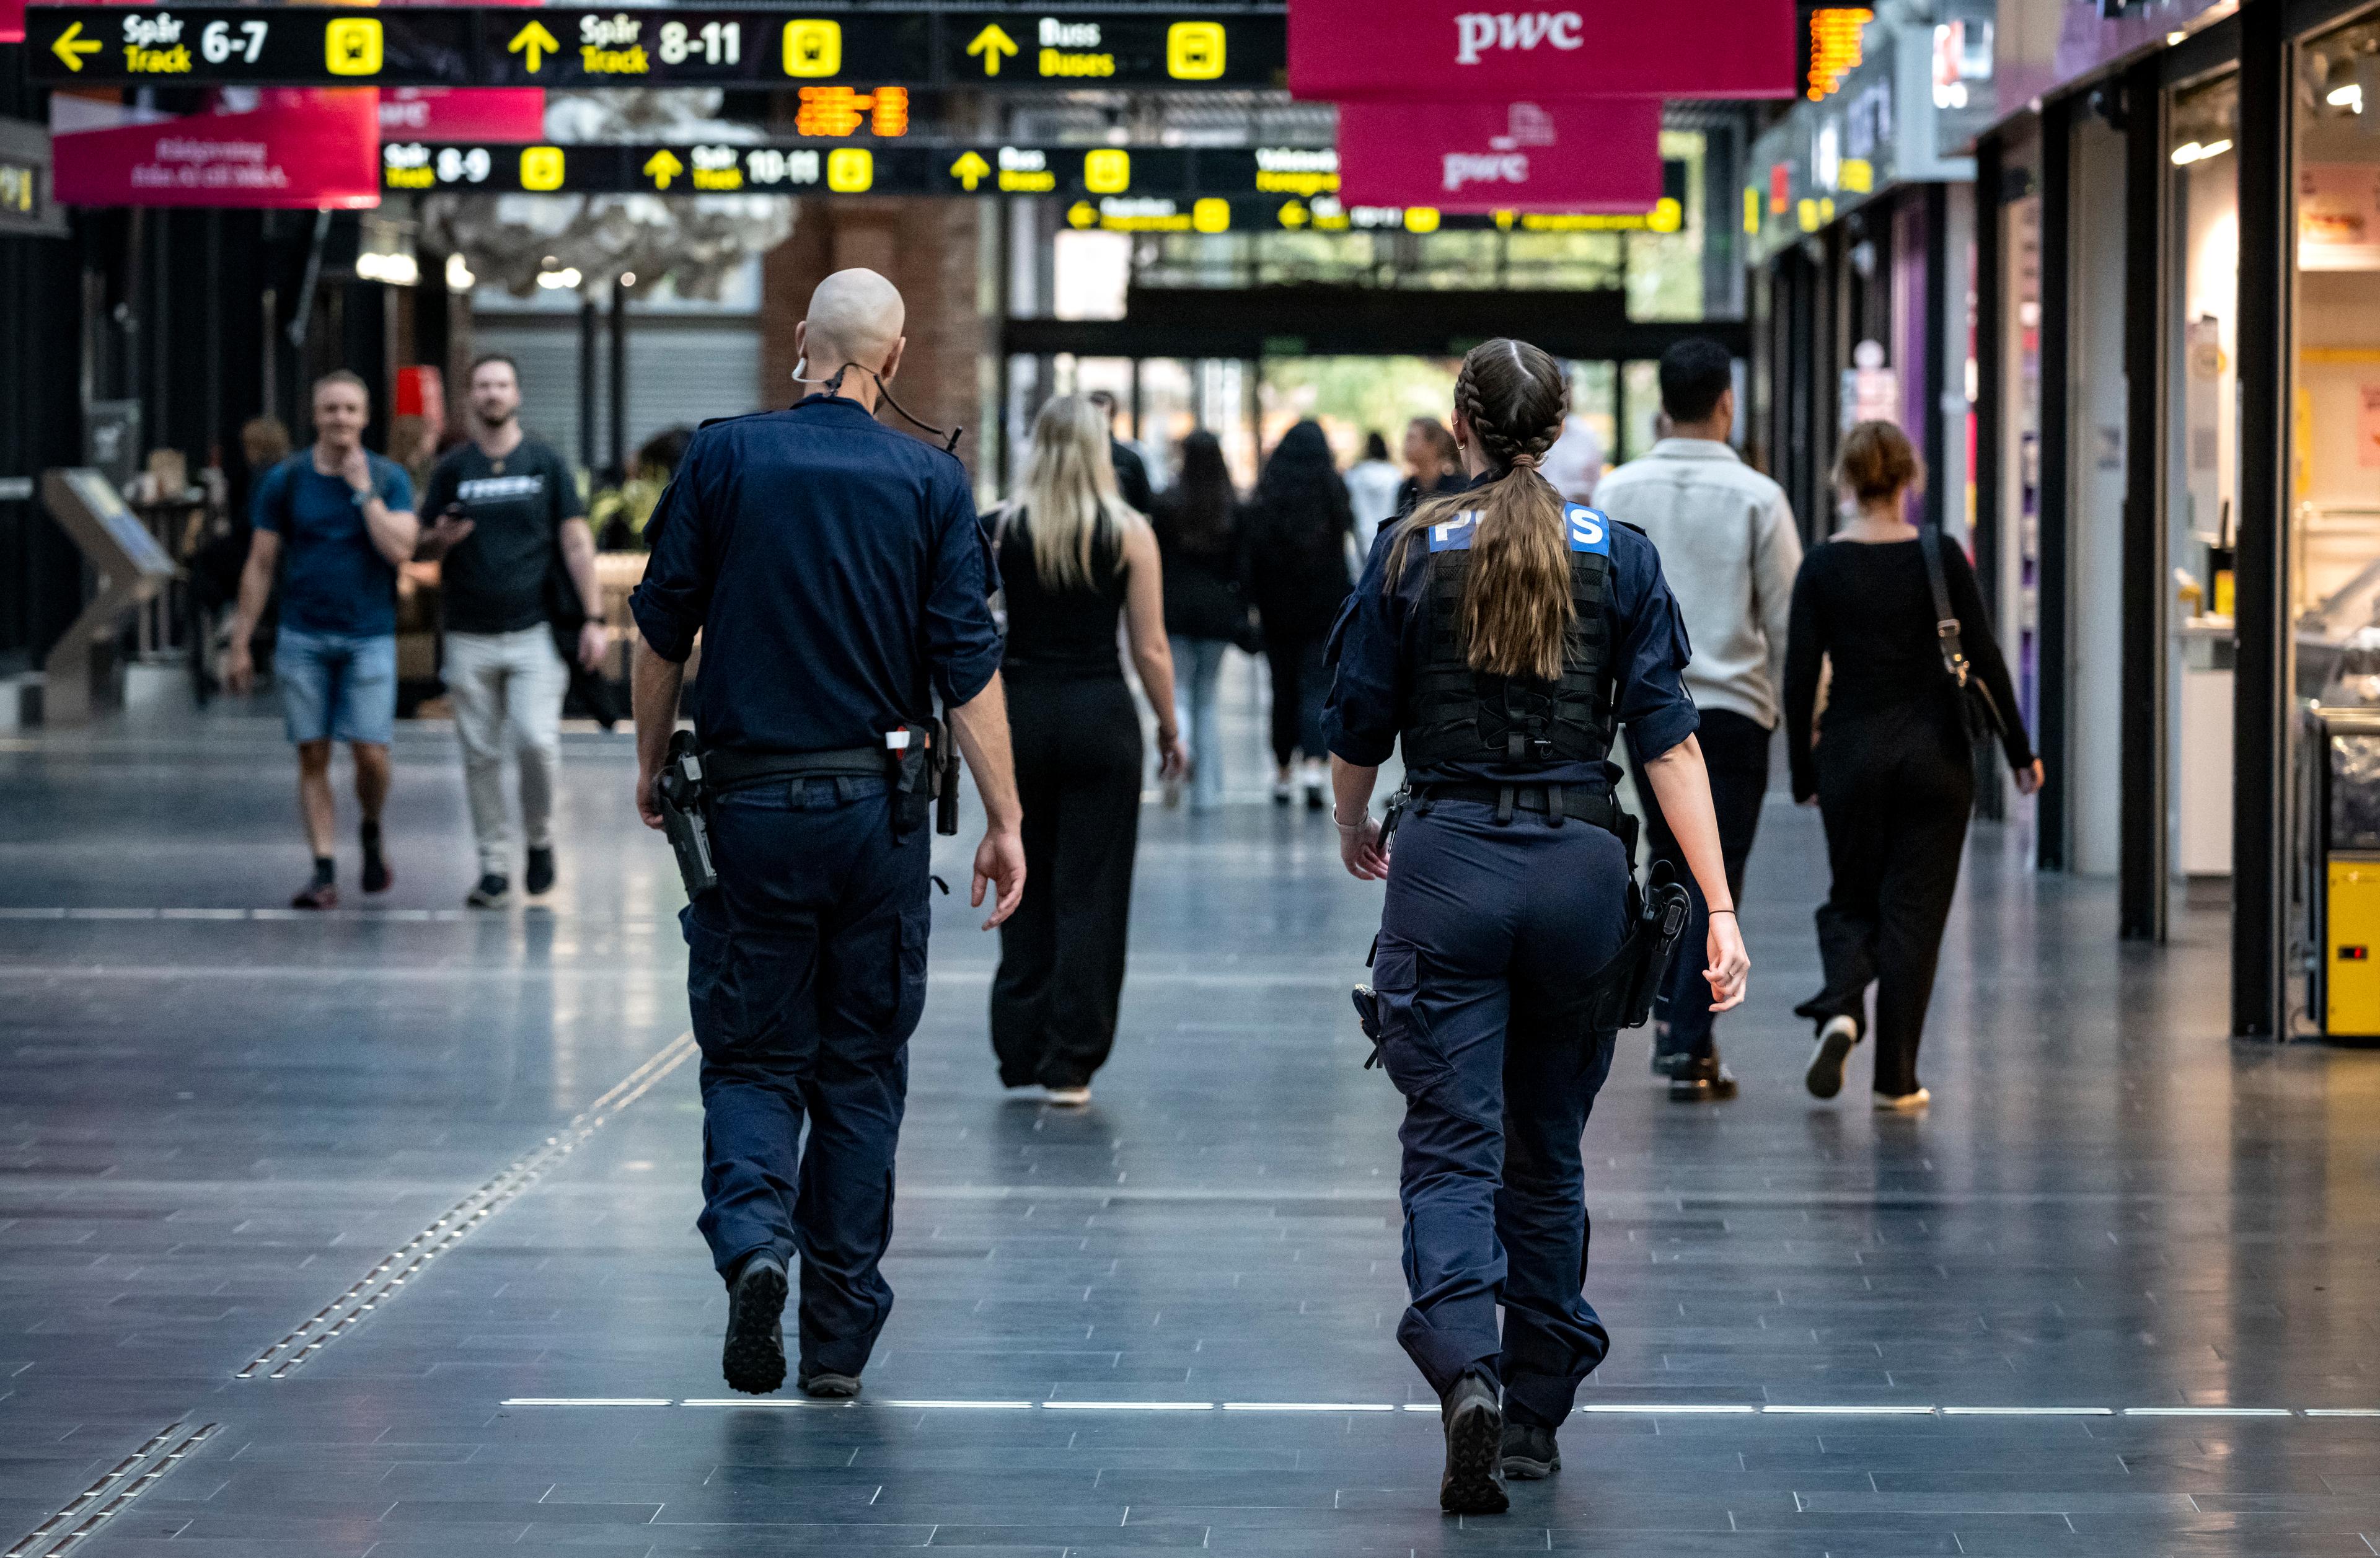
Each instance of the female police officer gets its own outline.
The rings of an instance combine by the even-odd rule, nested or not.
[[[1543,1477],[1560,1466],[1553,1435],[1609,1340],[1581,1290],[1587,1243],[1580,1137],[1617,1037],[1586,1011],[1590,980],[1621,949],[1632,864],[1608,755],[1615,724],[1626,724],[1633,754],[1712,908],[1706,974],[1720,1011],[1741,1002],[1749,964],[1736,927],[1682,670],[1690,650],[1652,544],[1581,505],[1565,505],[1536,469],[1564,421],[1564,381],[1556,361],[1532,346],[1497,338],[1467,355],[1456,385],[1453,427],[1473,487],[1429,502],[1380,539],[1331,639],[1335,674],[1326,717],[1343,858],[1351,873],[1389,883],[1374,962],[1378,1058],[1407,1102],[1401,1187],[1410,1305],[1397,1335],[1440,1398],[1448,1450],[1440,1503],[1451,1513],[1505,1510],[1505,1476]],[[1380,763],[1401,741],[1413,799],[1390,849],[1367,808]]]

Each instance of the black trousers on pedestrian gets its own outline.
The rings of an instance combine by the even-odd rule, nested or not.
[[[1824,990],[1795,1011],[1816,1021],[1842,1014],[1863,1023],[1866,986],[1876,983],[1874,1089],[1897,1098],[1918,1089],[1916,1059],[1973,801],[1973,770],[1969,749],[1949,710],[1919,709],[1828,722],[1814,753],[1832,874],[1831,893],[1815,917],[1826,978]]]
[[[1316,761],[1327,755],[1321,719],[1330,679],[1325,663],[1325,638],[1293,639],[1277,635],[1269,624],[1266,648],[1271,684],[1270,737],[1277,764],[1286,768],[1295,752]]]
[[[1144,754],[1138,712],[1120,676],[1068,680],[1018,676],[1008,683],[1009,710],[1027,870],[1024,899],[1001,931],[1002,957],[990,994],[990,1029],[1003,1085],[1085,1085],[1111,1052],[1123,979]]]
[[[1716,709],[1701,712],[1698,739],[1706,764],[1730,899],[1741,901],[1746,862],[1755,839],[1768,783],[1772,731],[1744,714]],[[1678,880],[1688,887],[1693,915],[1657,1004],[1661,1052],[1704,1061],[1714,1053],[1710,987],[1704,976],[1708,922],[1707,907],[1682,850],[1647,786],[1644,790],[1652,858],[1669,860]]]

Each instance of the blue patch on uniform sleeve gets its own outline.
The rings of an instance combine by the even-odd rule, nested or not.
[[[1451,519],[1432,526],[1428,535],[1430,553],[1451,550],[1469,550],[1472,546],[1475,532],[1476,513],[1464,512]]]
[[[1565,504],[1564,514],[1570,551],[1610,555],[1610,522],[1606,515],[1585,505]]]

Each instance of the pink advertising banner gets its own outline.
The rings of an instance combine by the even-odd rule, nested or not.
[[[1651,211],[1665,194],[1658,140],[1663,107],[1657,98],[1550,101],[1545,103],[1351,103],[1341,105],[1338,137],[1341,201],[1345,205],[1425,207],[1463,213],[1498,211],[1633,213]]]
[[[52,138],[55,198],[74,205],[318,208],[370,208],[380,204],[378,91],[365,89],[275,89],[228,96],[242,110],[155,118],[96,128],[59,129]]]
[[[1595,96],[1789,98],[1796,95],[1797,35],[1794,0],[1670,0],[1658,6],[1634,0],[1557,0],[1543,9],[1486,8],[1486,0],[1288,0],[1289,86],[1294,97],[1326,100],[1512,101]]]
[[[541,89],[482,88],[382,88],[377,116],[382,139],[418,139],[433,140],[536,141],[543,140],[544,94]]]

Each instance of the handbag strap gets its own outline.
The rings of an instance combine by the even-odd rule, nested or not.
[[[1949,601],[1945,572],[1937,546],[1948,540],[1939,530],[1921,528],[1918,537],[1937,622],[1937,639],[1944,666],[1955,687],[1963,689],[1969,683],[1970,667],[1961,644],[1961,626]]]

